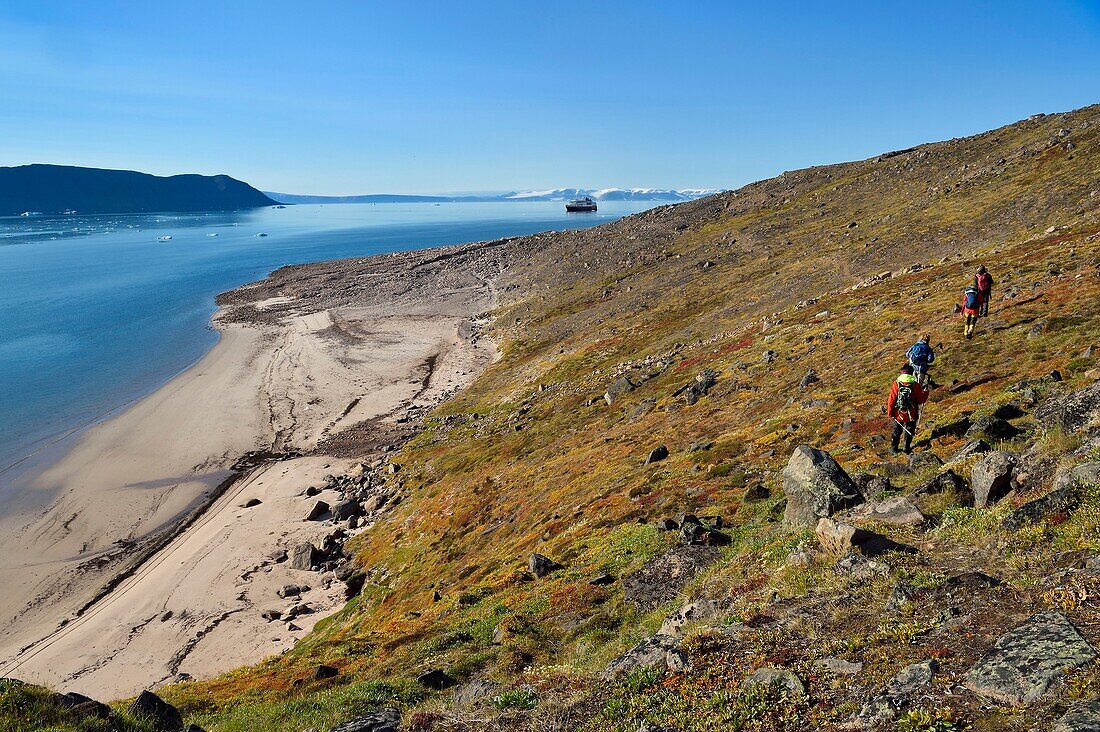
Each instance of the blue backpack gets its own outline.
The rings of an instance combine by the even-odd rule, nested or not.
[[[908,354],[910,361],[916,365],[924,366],[928,364],[931,354],[931,350],[928,344],[923,341],[919,341],[910,349]]]
[[[975,288],[971,287],[964,290],[965,302],[965,307],[968,309],[977,309],[980,303],[980,292]]]

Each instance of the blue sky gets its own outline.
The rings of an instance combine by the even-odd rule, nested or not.
[[[302,193],[437,192],[581,186],[733,187],[792,168],[859,158],[925,141],[971,134],[1028,116],[1100,102],[1100,2],[751,3],[723,2],[327,2],[0,2],[0,165],[44,162],[137,169],[155,173],[227,173],[267,190]]]

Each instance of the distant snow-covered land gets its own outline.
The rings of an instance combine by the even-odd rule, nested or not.
[[[579,188],[557,188],[548,190],[518,191],[488,194],[449,194],[429,195],[407,194],[375,194],[344,196],[320,196],[265,192],[271,198],[281,203],[366,203],[407,202],[452,202],[456,201],[473,202],[514,201],[564,201],[586,196],[602,201],[666,201],[673,202],[691,200],[720,192],[722,189],[693,189],[617,188],[589,189]]]

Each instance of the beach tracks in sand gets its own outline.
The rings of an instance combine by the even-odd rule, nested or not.
[[[215,322],[223,337],[201,362],[134,407],[85,433],[61,460],[17,487],[23,511],[0,518],[0,581],[8,590],[0,601],[0,673],[103,697],[122,696],[186,675],[204,677],[283,651],[343,601],[341,582],[325,583],[269,559],[272,552],[320,538],[333,527],[304,519],[317,496],[305,497],[307,487],[408,437],[425,409],[454,393],[496,357],[495,345],[483,334],[480,316],[495,305],[494,278],[503,265],[483,256],[496,246],[471,246],[447,253],[415,253],[281,269],[268,280],[224,295]],[[313,580],[303,600],[317,611],[288,625],[267,623],[261,613],[285,604],[275,590]]]

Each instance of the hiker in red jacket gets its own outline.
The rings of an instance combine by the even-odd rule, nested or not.
[[[984,265],[979,265],[975,278],[975,285],[977,286],[982,298],[980,310],[980,315],[984,317],[988,316],[988,312],[994,281]]]
[[[981,292],[977,284],[977,277],[974,282],[964,290],[963,297],[959,307],[965,318],[965,325],[964,332],[966,339],[970,340],[973,336],[974,330],[980,316],[983,305],[983,301]]]
[[[886,409],[887,413],[893,422],[891,452],[895,454],[899,453],[899,442],[904,435],[904,453],[909,454],[912,450],[911,444],[917,427],[921,406],[928,400],[929,392],[922,387],[915,376],[913,367],[907,363],[893,382]]]

